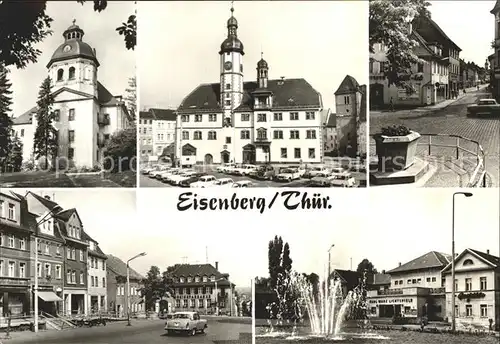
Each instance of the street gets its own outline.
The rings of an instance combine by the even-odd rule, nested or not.
[[[36,334],[28,331],[12,333],[12,339],[3,339],[3,334],[0,334],[0,342],[7,344],[28,344],[32,343],[49,344],[75,344],[84,343],[99,344],[128,343],[132,344],[145,343],[151,344],[158,343],[181,344],[206,343],[245,344],[251,344],[251,319],[247,318],[220,318],[216,319],[212,318],[208,318],[208,329],[206,334],[199,334],[193,337],[178,335],[166,336],[164,329],[165,320],[134,320],[131,327],[126,326],[126,322],[122,322],[108,323],[107,326],[100,326],[88,328],[81,328],[59,331],[52,330],[40,332]]]
[[[376,134],[383,127],[394,125],[404,125],[422,134],[453,134],[462,136],[479,142],[484,150],[486,158],[486,168],[488,175],[490,186],[498,187],[500,178],[499,166],[500,146],[500,120],[497,118],[466,118],[466,112],[467,106],[476,102],[481,98],[489,98],[492,96],[484,90],[470,92],[460,99],[441,109],[431,110],[426,111],[421,109],[377,113],[370,116],[370,135]],[[456,186],[455,181],[447,180],[441,176],[436,176],[431,178],[425,186]],[[444,148],[435,150],[432,154],[443,156],[453,156],[452,150]],[[375,149],[372,145],[370,149]]]

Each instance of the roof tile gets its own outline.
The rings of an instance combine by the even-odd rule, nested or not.
[[[431,251],[400,266],[387,272],[390,274],[427,269],[431,269],[433,268],[442,269],[451,261],[451,257],[445,254],[434,251]]]

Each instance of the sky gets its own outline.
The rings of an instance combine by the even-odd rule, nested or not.
[[[238,38],[243,42],[245,54],[243,58],[245,81],[256,81],[256,66],[261,57],[261,51],[269,66],[270,79],[289,78],[305,78],[322,96],[324,108],[334,109],[334,93],[346,75],[351,75],[361,84],[368,82],[368,51],[366,47],[368,39],[368,20],[362,20],[368,13],[368,1],[271,1],[249,1],[243,2],[235,1],[233,14],[238,21]],[[214,83],[220,81],[219,48],[227,34],[226,24],[230,14],[230,1],[184,2],[180,1],[162,2],[138,2],[138,83],[140,90],[140,109],[153,107],[176,108],[187,95],[201,83]]]
[[[10,78],[12,83],[13,98],[12,113],[17,117],[36,105],[40,85],[48,73],[46,66],[55,50],[64,42],[63,33],[72,23],[73,19],[76,19],[76,23],[85,33],[83,40],[96,50],[100,66],[98,70],[98,80],[114,95],[124,95],[128,84],[128,78],[135,75],[135,53],[126,49],[124,39],[115,30],[123,22],[127,20],[129,15],[133,14],[135,9],[133,2],[108,2],[107,8],[100,13],[93,11],[93,1],[87,1],[83,6],[75,1],[65,1],[61,2],[49,1],[47,5],[46,14],[53,18],[51,25],[53,34],[34,47],[42,51],[36,64],[31,63],[24,69],[11,68]]]
[[[76,208],[84,227],[84,229],[92,238],[98,242],[100,247],[105,254],[111,254],[125,261],[139,252],[134,249],[135,245],[125,246],[120,239],[124,236],[136,238],[135,240],[141,237],[137,235],[138,229],[137,223],[138,219],[136,211],[136,193],[134,189],[107,188],[100,188],[88,189],[81,188],[77,189],[13,189],[11,190],[24,196],[28,190],[42,196],[48,196],[57,203],[64,209]],[[142,270],[136,269],[140,273],[145,273],[147,268]]]
[[[484,66],[487,57],[493,53],[490,43],[494,40],[495,18],[490,12],[493,8],[496,2],[495,0],[485,1],[476,1],[430,1],[431,5],[429,8],[432,18],[441,28],[462,50],[460,53],[460,58],[466,61],[474,62],[480,66]]]

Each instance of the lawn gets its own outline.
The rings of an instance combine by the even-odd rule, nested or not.
[[[130,171],[126,171],[117,173],[110,173],[106,175],[106,178],[112,181],[117,184],[121,187],[126,187],[135,188],[137,185],[137,174],[135,171],[129,170]]]
[[[14,173],[0,174],[0,187],[20,187],[18,188],[27,187],[76,187],[72,181],[69,177],[61,173],[32,171],[34,172],[24,172]]]

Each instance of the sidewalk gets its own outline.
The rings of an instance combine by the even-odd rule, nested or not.
[[[401,114],[405,114],[409,112],[420,112],[424,113],[445,108],[450,105],[458,101],[471,93],[476,91],[484,91],[487,85],[481,85],[479,90],[475,87],[473,87],[466,89],[466,94],[461,91],[457,98],[452,99],[448,99],[433,105],[423,106],[412,108],[401,109],[393,111],[387,110],[389,109],[383,110],[370,110],[370,116],[377,115],[382,115],[391,114],[396,115]]]

